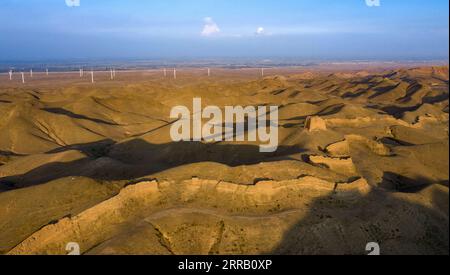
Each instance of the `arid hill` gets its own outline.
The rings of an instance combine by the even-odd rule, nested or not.
[[[100,80],[94,84],[84,81],[72,82],[66,78],[37,76],[23,85],[0,77],[0,254],[66,254],[66,243],[77,242],[83,254],[366,254],[366,243],[379,242],[382,254],[449,254],[449,152],[449,76],[448,67],[427,67],[374,72],[361,71],[323,72],[317,71],[256,78],[252,76],[206,76],[180,74],[177,80],[151,75],[147,77],[127,77],[119,72],[116,81]],[[279,106],[279,147],[275,153],[260,153],[257,142],[173,142],[168,134],[173,121],[169,115],[173,106],[182,105],[191,108],[194,97],[202,99],[203,105],[228,106]]]

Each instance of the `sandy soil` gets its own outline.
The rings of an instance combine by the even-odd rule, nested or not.
[[[214,70],[210,78],[201,70],[179,69],[176,80],[157,71],[137,73],[118,72],[115,80],[109,80],[109,73],[96,73],[94,85],[87,74],[81,79],[78,74],[36,74],[22,85],[18,75],[10,82],[7,75],[0,75],[0,254],[66,254],[66,243],[78,242],[83,254],[366,254],[366,243],[379,242],[382,254],[449,254],[449,234],[448,211],[449,206],[448,67],[420,67],[422,68],[316,70],[284,71],[268,70],[263,78],[257,70]],[[172,142],[169,132],[172,121],[169,116],[171,108],[178,105],[192,106],[193,97],[201,97],[204,105],[279,106],[279,149],[273,153],[260,153],[256,142]]]

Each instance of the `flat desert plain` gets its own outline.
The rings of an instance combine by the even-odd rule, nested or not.
[[[8,74],[0,74],[0,254],[67,254],[67,243],[77,243],[81,254],[367,254],[366,244],[378,242],[382,254],[449,254],[449,140],[448,131],[449,77],[448,66],[365,70],[324,70],[284,71],[268,70],[263,78],[258,70],[244,69],[235,70],[215,69],[208,78],[203,70],[180,69],[175,80],[170,70],[165,78],[160,71],[136,72],[118,71],[115,80],[109,80],[109,72],[96,72],[93,85],[88,72],[81,78],[78,73],[25,75],[25,85],[17,72],[10,81]],[[279,106],[279,147],[274,153],[260,153],[258,142],[239,141],[205,142],[173,142],[170,136],[172,107],[182,105],[191,108],[194,98],[201,98],[203,106]]]

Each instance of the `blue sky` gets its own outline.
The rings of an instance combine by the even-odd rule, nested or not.
[[[380,0],[380,7],[368,7],[365,0],[107,0],[80,0],[80,7],[68,7],[65,0],[0,0],[0,60],[92,58],[175,58],[188,57],[192,58],[209,57],[295,57],[310,59],[448,59],[449,37],[449,0]]]

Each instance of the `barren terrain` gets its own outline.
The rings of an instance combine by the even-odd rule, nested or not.
[[[118,72],[116,80],[109,80],[108,72],[96,74],[96,81],[93,85],[88,74],[81,78],[76,74],[49,74],[37,73],[22,84],[17,73],[11,82],[7,75],[0,75],[0,254],[66,254],[66,243],[78,242],[83,254],[366,254],[366,243],[379,242],[382,254],[449,254],[449,204],[448,67],[422,67],[388,70],[283,71],[269,70],[264,78],[254,70],[214,70],[210,78],[202,71],[179,70],[176,81],[169,73],[166,78],[158,71],[142,73]],[[279,147],[275,153],[260,153],[258,144],[253,142],[173,142],[170,137],[170,110],[177,105],[192,106],[193,97],[200,97],[204,105],[279,106]]]

